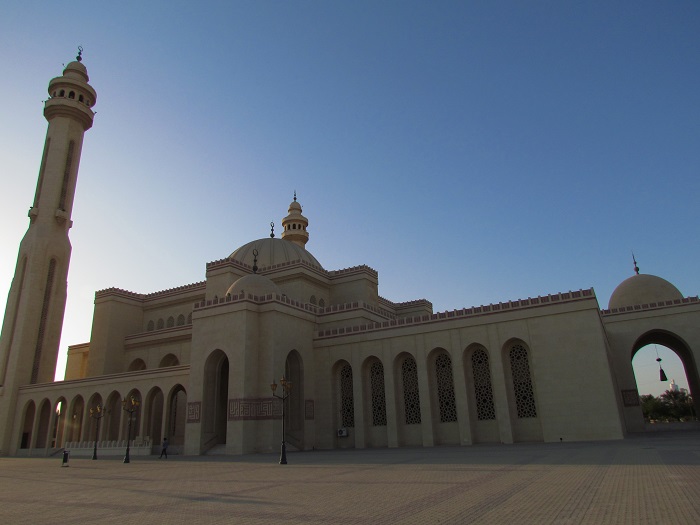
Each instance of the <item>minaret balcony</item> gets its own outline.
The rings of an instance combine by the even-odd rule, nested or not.
[[[83,124],[84,130],[90,129],[93,123],[94,113],[87,105],[76,100],[60,97],[54,97],[47,100],[45,104],[44,113],[45,118],[50,121],[54,118],[59,116],[71,118],[79,121]]]

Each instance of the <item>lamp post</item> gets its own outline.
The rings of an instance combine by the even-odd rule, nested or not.
[[[283,387],[281,396],[276,394],[277,385],[274,381],[270,385],[274,397],[276,397],[282,400],[282,435],[281,452],[279,464],[287,464],[286,454],[285,431],[285,402],[289,396],[292,386],[292,382],[287,380],[283,376],[280,381],[280,383]]]
[[[130,445],[131,435],[132,417],[133,413],[137,411],[140,404],[141,403],[132,396],[128,402],[127,399],[123,399],[122,404],[123,410],[129,413],[127,443],[126,454],[124,458],[123,463],[130,463]]]
[[[97,443],[99,439],[99,427],[100,419],[105,415],[103,410],[100,404],[98,403],[95,409],[90,408],[90,417],[95,419],[96,429],[94,446],[92,460],[97,460]]]

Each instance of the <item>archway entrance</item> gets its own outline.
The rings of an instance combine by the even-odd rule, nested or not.
[[[649,332],[638,339],[632,350],[631,357],[637,387],[646,421],[685,421],[694,419],[700,412],[700,405],[698,397],[700,393],[700,379],[693,355],[686,343],[673,334],[657,330]],[[667,429],[682,428],[676,425]],[[692,400],[686,398],[689,394]],[[659,371],[663,368],[663,374]]]
[[[216,350],[207,359],[204,370],[203,429],[202,451],[205,451],[216,445],[226,443],[227,431],[227,413],[229,378],[229,359],[222,350]]]

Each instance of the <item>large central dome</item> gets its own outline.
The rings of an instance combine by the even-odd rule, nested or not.
[[[229,257],[252,267],[254,263],[253,249],[258,251],[257,260],[258,267],[262,268],[274,265],[294,262],[297,261],[303,261],[317,267],[322,268],[320,262],[309,252],[304,248],[295,243],[283,239],[273,238],[263,238],[248,243],[235,250]]]

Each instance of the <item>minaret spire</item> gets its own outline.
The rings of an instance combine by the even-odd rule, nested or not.
[[[289,204],[288,215],[282,219],[282,230],[281,238],[292,242],[304,248],[309,239],[309,235],[307,231],[308,223],[308,219],[302,215],[302,208],[297,199],[297,194],[295,189],[293,202]]]
[[[48,126],[34,199],[29,211],[29,227],[20,244],[16,268],[9,294],[0,339],[0,440],[0,451],[11,452],[17,445],[17,436],[11,436],[18,388],[30,384],[52,382],[54,378],[67,294],[67,278],[71,249],[68,233],[72,225],[71,217],[84,134],[92,126],[94,115],[92,110],[97,98],[95,90],[90,85],[86,67],[82,64],[82,47],[79,47],[77,59],[66,66],[62,75],[51,80],[48,87],[49,97],[44,106],[44,113]]]

